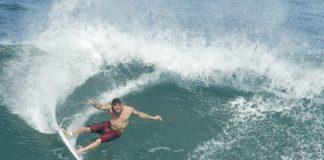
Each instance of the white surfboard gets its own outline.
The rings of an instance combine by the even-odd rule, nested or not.
[[[69,150],[75,158],[77,160],[83,160],[83,157],[82,156],[78,156],[74,147],[70,142],[69,140],[64,134],[61,130],[59,126],[58,125],[59,130],[58,128],[58,132],[61,138]]]

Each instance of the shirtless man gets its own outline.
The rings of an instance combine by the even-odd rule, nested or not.
[[[133,107],[125,105],[117,98],[112,100],[111,104],[101,104],[89,99],[88,98],[87,103],[100,110],[107,111],[111,117],[111,120],[109,121],[98,123],[92,125],[81,127],[77,129],[72,132],[69,132],[62,128],[63,133],[68,137],[76,135],[83,133],[88,133],[90,132],[95,133],[99,133],[102,135],[95,140],[95,141],[84,148],[77,149],[77,154],[80,155],[85,152],[89,150],[95,149],[97,147],[101,144],[115,139],[121,136],[127,126],[129,122],[129,119],[132,114],[136,115],[144,119],[148,119],[162,121],[162,119],[160,115],[152,116],[147,114],[136,110]]]

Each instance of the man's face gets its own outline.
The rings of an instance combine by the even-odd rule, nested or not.
[[[117,104],[113,106],[112,106],[114,111],[117,113],[121,113],[122,109],[122,105],[121,104]]]

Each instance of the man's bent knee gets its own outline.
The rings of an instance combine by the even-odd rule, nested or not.
[[[100,145],[102,141],[99,137],[98,139],[95,140],[95,144],[98,145]]]

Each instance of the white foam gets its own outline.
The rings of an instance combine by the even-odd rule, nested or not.
[[[148,152],[153,153],[159,150],[163,150],[170,151],[171,149],[167,147],[162,146],[158,146],[156,147],[150,148],[148,151]]]
[[[216,72],[220,72],[227,76],[237,73],[241,73],[236,81],[238,88],[249,82],[242,81],[246,73],[254,73],[256,77],[263,76],[269,79],[268,84],[261,86],[265,90],[280,94],[283,93],[293,97],[312,97],[318,95],[324,87],[323,76],[319,76],[324,72],[320,69],[310,68],[305,69],[287,60],[276,57],[276,50],[270,50],[261,44],[252,44],[248,42],[238,42],[232,39],[221,39],[227,43],[222,43],[215,42],[207,46],[199,37],[191,41],[182,41],[175,39],[168,42],[164,42],[161,37],[172,37],[171,34],[162,32],[158,37],[148,39],[149,34],[144,33],[138,34],[128,34],[120,31],[108,24],[104,24],[98,25],[75,22],[66,27],[64,30],[54,31],[59,33],[44,33],[40,40],[46,42],[45,47],[38,46],[45,50],[52,50],[57,52],[57,46],[63,46],[63,48],[76,49],[85,52],[91,52],[93,57],[104,58],[107,64],[126,63],[134,59],[142,61],[147,64],[152,64],[158,68],[178,74],[185,78],[196,79],[207,81],[211,79],[213,81],[222,79]],[[47,42],[52,41],[54,35],[56,42],[53,44]],[[67,52],[65,49],[61,52]]]
[[[73,16],[75,9],[79,4],[77,0],[57,1],[50,12],[48,28],[43,32],[31,38],[29,43],[43,51],[43,55],[28,57],[32,54],[27,54],[21,59],[10,64],[6,69],[8,74],[15,74],[7,85],[9,92],[4,95],[10,110],[21,117],[34,128],[44,133],[54,133],[53,124],[56,123],[55,116],[55,110],[76,87],[83,84],[88,78],[98,73],[102,64],[114,65],[120,63],[126,63],[135,59],[154,66],[158,70],[173,73],[185,79],[204,81],[208,83],[214,83],[221,84],[234,74],[239,73],[233,84],[239,89],[243,89],[248,80],[244,79],[246,73],[253,73],[257,76],[263,76],[269,79],[266,85],[259,88],[277,94],[295,98],[314,97],[320,94],[324,87],[324,71],[316,68],[304,68],[282,58],[278,58],[276,51],[261,44],[255,44],[243,39],[220,38],[207,44],[205,39],[201,37],[189,39],[175,37],[173,31],[157,31],[153,33],[142,32],[136,33],[127,33],[104,21],[83,21]],[[115,95],[109,92],[105,99],[110,99],[109,95]],[[129,84],[129,87],[136,86],[136,84]],[[129,91],[120,90],[124,94]]]
[[[233,141],[226,142],[226,140],[221,140],[219,141],[215,139],[212,139],[198,145],[193,152],[188,155],[188,160],[194,159],[194,160],[198,159],[199,160],[211,160],[215,158],[215,154],[223,152],[223,151],[231,148],[233,144],[236,140],[231,140]]]
[[[259,143],[258,137],[250,139],[256,133],[260,133],[259,129],[265,125],[272,125],[270,131],[275,133],[268,135],[272,138],[276,138],[274,134],[282,135],[286,135],[288,140],[293,145],[284,145],[281,152],[271,153],[272,155],[276,155],[283,159],[322,159],[323,157],[321,137],[324,129],[323,126],[323,119],[319,112],[320,112],[320,107],[310,101],[307,105],[303,101],[294,99],[290,100],[274,97],[270,98],[270,97],[265,98],[256,95],[249,98],[239,97],[229,101],[226,106],[229,109],[233,112],[232,118],[228,120],[228,124],[223,128],[222,132],[206,141],[202,142],[195,147],[192,152],[188,155],[188,159],[213,159],[216,157],[231,153],[232,147],[239,147],[242,149],[247,150],[246,155],[253,156],[257,155],[257,158],[263,159],[269,157],[269,153],[263,154],[266,152],[260,151],[249,151],[247,140],[267,150],[270,150],[277,147],[281,143],[288,143],[286,142],[264,143]],[[278,122],[271,120],[273,122],[269,123],[268,118],[276,118],[271,115],[276,115],[280,114],[280,118],[284,117],[289,119],[294,120],[294,124]],[[289,124],[289,128],[285,128],[287,124]],[[266,135],[270,133],[262,133]],[[213,115],[213,108],[211,113]]]
[[[179,152],[183,152],[184,150],[182,148],[178,149],[172,149],[168,147],[164,146],[155,146],[157,147],[150,148],[148,151],[148,152],[153,153],[154,153],[161,150],[167,151],[171,151],[176,153]]]
[[[79,49],[71,50],[64,48],[67,46],[59,47],[61,46],[52,47],[48,47],[46,42],[40,41],[34,44],[39,48],[45,51],[44,55],[28,57],[31,54],[26,54],[23,61],[12,62],[10,66],[6,68],[8,77],[12,78],[6,83],[6,90],[8,91],[4,96],[9,109],[24,119],[34,128],[44,133],[53,133],[54,131],[56,121],[55,116],[55,107],[65,100],[65,99],[75,88],[83,83],[95,73],[99,72],[99,68],[103,61],[94,53],[87,53],[81,46]]]

